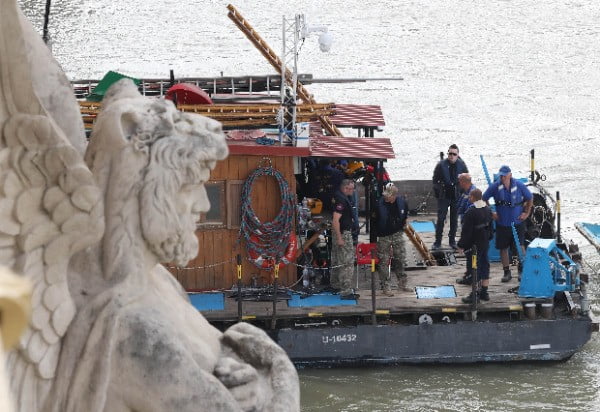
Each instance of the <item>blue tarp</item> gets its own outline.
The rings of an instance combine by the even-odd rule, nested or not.
[[[200,311],[211,311],[224,310],[224,293],[214,293],[187,293],[193,306]]]
[[[410,224],[417,233],[428,232],[434,232],[435,230],[435,226],[433,222],[431,221],[420,221],[416,220],[411,222],[410,223]]]
[[[301,294],[291,294],[291,299],[288,300],[288,307],[302,307],[325,306],[355,305],[356,305],[356,300],[342,300],[338,294],[334,294],[326,292],[322,293],[316,294],[301,298]]]
[[[422,299],[445,298],[456,298],[456,293],[453,285],[445,285],[443,286],[417,286],[416,289],[417,298]]]

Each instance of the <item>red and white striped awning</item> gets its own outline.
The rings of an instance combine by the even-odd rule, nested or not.
[[[362,159],[391,159],[395,158],[393,148],[390,139],[375,137],[341,137],[311,136],[310,141],[310,156],[315,157],[343,158]]]
[[[376,105],[341,104],[335,104],[334,108],[335,114],[330,116],[330,120],[337,126],[342,127],[381,127],[385,126],[385,123],[382,111],[380,106]]]

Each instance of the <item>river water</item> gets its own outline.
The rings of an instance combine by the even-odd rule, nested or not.
[[[562,193],[563,235],[579,241],[590,265],[598,265],[598,256],[573,227],[575,221],[600,222],[600,206],[597,183],[600,177],[598,138],[600,127],[600,3],[592,0],[486,0],[431,0],[427,1],[379,0],[279,1],[256,0],[234,4],[277,53],[281,50],[282,18],[305,12],[308,24],[326,24],[335,37],[331,52],[320,53],[315,36],[307,39],[299,55],[299,72],[313,74],[316,78],[400,77],[404,80],[341,84],[316,84],[308,87],[319,102],[381,104],[387,123],[382,136],[392,137],[396,158],[386,165],[393,179],[429,179],[440,151],[456,142],[479,187],[486,187],[479,156],[483,155],[491,170],[508,163],[516,175],[525,175],[529,167],[528,150],[536,149],[536,167],[547,177],[546,188]],[[167,77],[171,68],[180,76],[258,75],[275,72],[227,17],[226,1],[138,0],[125,1],[65,0],[53,3],[50,27],[54,54],[71,79],[99,78],[110,69],[137,77]],[[455,366],[411,366],[356,369],[300,370],[303,411],[587,411],[600,410],[600,340],[595,334],[590,342],[567,362],[555,364],[515,364]],[[41,30],[45,1],[19,0],[26,13]],[[593,311],[600,312],[600,291],[595,279],[591,287]]]

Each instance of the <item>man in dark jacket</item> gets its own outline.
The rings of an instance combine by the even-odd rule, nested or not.
[[[447,158],[439,161],[434,170],[432,181],[434,192],[438,201],[438,206],[436,228],[436,237],[433,245],[433,249],[440,248],[445,221],[449,207],[450,210],[449,246],[456,249],[455,235],[456,237],[458,216],[457,213],[457,205],[459,197],[458,182],[458,175],[462,173],[468,173],[467,167],[463,160],[459,157],[459,150],[457,145],[453,144],[448,149]]]
[[[473,189],[470,194],[469,200],[473,205],[469,208],[465,214],[461,233],[461,237],[458,243],[459,251],[469,250],[476,245],[477,253],[477,278],[479,282],[477,295],[473,297],[473,293],[461,300],[465,303],[472,303],[474,299],[478,298],[482,300],[489,301],[489,296],[488,291],[490,266],[488,256],[489,241],[492,235],[491,227],[492,217],[491,210],[482,199],[482,192],[478,189]]]
[[[394,296],[391,290],[388,273],[388,263],[390,260],[390,249],[392,249],[392,256],[391,271],[396,275],[398,282],[398,289],[401,291],[411,291],[407,286],[407,278],[404,268],[404,228],[406,221],[408,212],[408,208],[404,199],[398,195],[398,188],[392,183],[387,183],[384,188],[382,197],[378,199],[377,208],[377,232],[378,236],[377,247],[377,251],[379,262],[377,269],[383,292],[386,296]]]
[[[461,190],[461,194],[457,203],[457,212],[461,226],[464,221],[464,216],[467,211],[472,205],[470,198],[470,192],[477,188],[472,182],[470,174],[466,173],[458,174],[458,183]],[[471,252],[465,252],[466,264],[466,272],[462,278],[457,279],[457,283],[461,284],[470,285],[471,283]]]

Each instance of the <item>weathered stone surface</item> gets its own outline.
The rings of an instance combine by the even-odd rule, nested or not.
[[[9,353],[7,367],[18,411],[172,411],[299,410],[299,388],[297,374],[284,351],[262,331],[248,324],[237,324],[222,334],[189,304],[183,289],[158,262],[172,261],[183,265],[197,254],[199,245],[194,234],[198,217],[210,207],[203,184],[217,161],[227,157],[227,146],[219,123],[201,116],[177,112],[171,102],[141,97],[132,82],[122,79],[109,90],[87,149],[76,103],[60,69],[16,7],[15,0],[0,0],[0,94],[0,121],[2,133],[0,137],[0,232],[0,261],[33,282],[33,318],[16,348]]]

